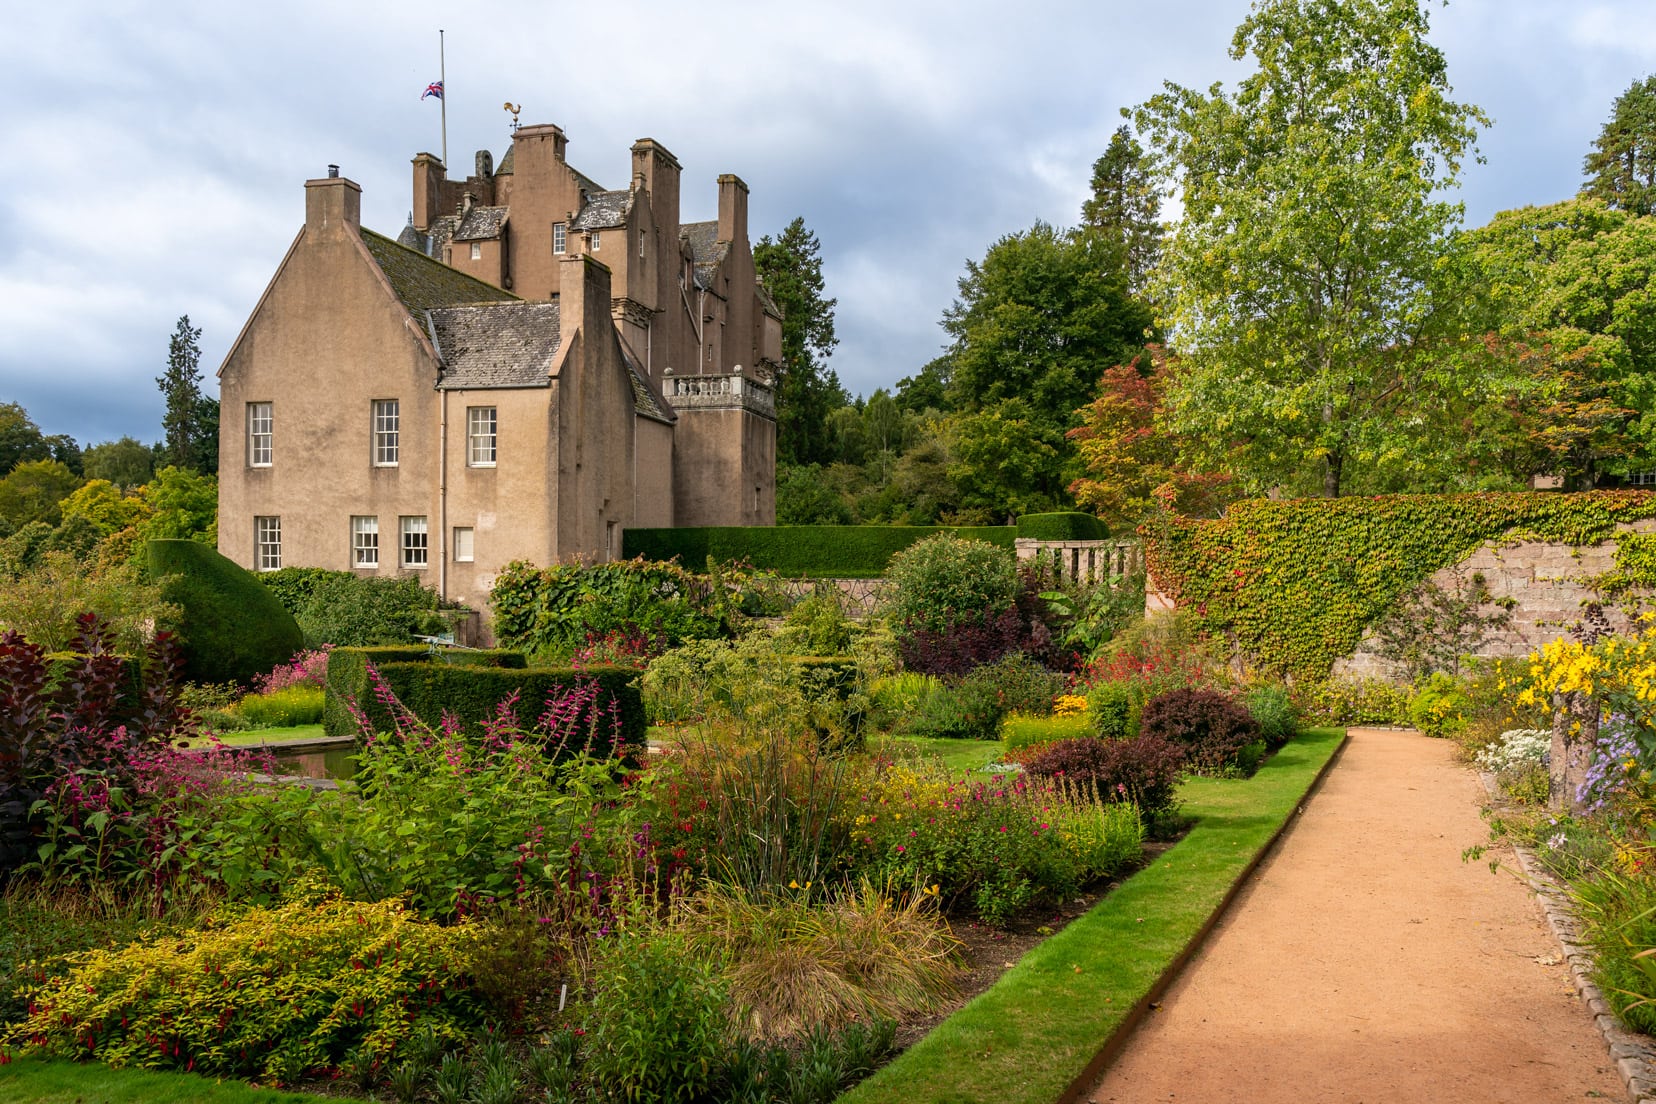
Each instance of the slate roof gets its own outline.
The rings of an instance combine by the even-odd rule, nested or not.
[[[630,190],[600,191],[583,195],[585,203],[571,227],[576,230],[585,230],[609,228],[624,225],[626,216],[632,205],[632,194]]]
[[[624,339],[617,337],[632,384],[635,412],[666,423],[677,421],[677,416],[659,390],[649,378],[638,358]]]
[[[511,293],[459,272],[417,251],[367,229],[361,229],[361,240],[386,276],[395,294],[407,309],[415,313],[433,308],[467,304],[519,301]]]
[[[718,225],[716,221],[681,224],[680,235],[691,245],[694,262],[694,272],[698,287],[708,290],[715,290],[714,279],[717,269],[728,253],[729,243],[717,241]]]
[[[474,206],[460,221],[452,236],[454,241],[467,241],[493,239],[498,238],[507,219],[509,209],[504,206]]]
[[[396,240],[397,244],[428,256],[430,255],[429,238],[414,227],[411,214],[409,220]]]
[[[549,386],[550,370],[561,341],[559,302],[518,302],[436,308],[427,311],[424,319],[443,366],[439,389],[527,388]]]

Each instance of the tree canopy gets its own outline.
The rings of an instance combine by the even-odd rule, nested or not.
[[[826,296],[819,241],[798,216],[775,238],[765,234],[753,249],[755,267],[767,291],[782,314],[782,364],[776,384],[778,462],[800,464],[826,461],[830,454],[827,415],[848,400],[836,374],[826,364],[837,342],[833,313],[837,300]]]
[[[170,339],[166,370],[155,380],[166,402],[163,424],[162,462],[206,474],[217,473],[218,401],[203,395],[200,386],[203,376],[199,368],[201,328],[191,326],[187,315],[180,317]]]
[[[1431,342],[1441,329],[1446,258],[1462,208],[1444,199],[1486,118],[1478,108],[1451,100],[1444,57],[1427,39],[1428,19],[1415,0],[1259,0],[1234,34],[1231,55],[1256,67],[1230,95],[1217,83],[1205,92],[1173,85],[1132,112],[1164,178],[1177,184],[1185,207],[1151,287],[1167,313],[1183,363],[1173,382],[1171,426],[1186,434],[1196,467],[1233,470],[1247,492],[1276,488],[1334,496],[1383,484],[1389,472],[1455,441],[1434,422],[1434,411],[1459,408],[1485,382],[1471,374],[1466,358],[1432,356]]]
[[[1151,162],[1128,126],[1117,128],[1106,151],[1093,163],[1090,196],[1082,205],[1082,223],[1122,245],[1130,289],[1137,293],[1144,289],[1148,275],[1159,259],[1163,229],[1159,221],[1161,198]]]
[[[1610,206],[1641,216],[1656,213],[1656,74],[1635,82],[1614,101],[1611,118],[1605,123],[1591,150],[1584,159],[1583,172],[1587,179],[1581,195],[1600,199]]]

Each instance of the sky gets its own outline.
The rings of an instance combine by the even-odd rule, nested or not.
[[[647,135],[665,144],[684,164],[683,221],[715,217],[717,175],[733,171],[750,185],[750,234],[755,241],[800,215],[819,240],[840,343],[829,364],[854,394],[891,386],[940,353],[946,339],[938,324],[968,260],[1037,220],[1071,226],[1122,108],[1144,101],[1168,81],[1203,88],[1245,72],[1227,51],[1248,0],[1028,0],[1016,5],[978,0],[807,0],[697,4],[660,0],[431,3],[424,0],[238,3],[66,1],[21,6],[0,38],[0,242],[0,402],[22,402],[41,429],[91,443],[125,436],[158,440],[163,405],[156,384],[179,316],[200,327],[205,390],[303,221],[303,182],[335,163],[363,188],[363,224],[394,236],[408,218],[412,155],[441,148],[438,104],[419,95],[439,74],[438,29],[445,31],[449,162],[461,173],[481,147],[501,158],[510,141],[505,101],[522,105],[522,123],[558,123],[569,137],[569,162],[607,187],[627,186],[631,142]],[[1446,54],[1454,95],[1493,117],[1459,189],[1470,226],[1512,207],[1563,200],[1581,186],[1581,160],[1622,90],[1656,70],[1656,15],[1643,0],[1458,0],[1431,7],[1432,39]]]

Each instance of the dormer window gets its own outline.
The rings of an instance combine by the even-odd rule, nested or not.
[[[553,223],[552,230],[552,247],[554,254],[563,254],[566,249],[566,237],[567,227],[564,222]]]

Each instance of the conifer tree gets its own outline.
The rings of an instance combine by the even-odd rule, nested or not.
[[[1592,150],[1584,159],[1583,170],[1588,178],[1581,195],[1602,199],[1610,206],[1641,216],[1656,212],[1656,74],[1633,83],[1614,103],[1610,120],[1606,122]]]

